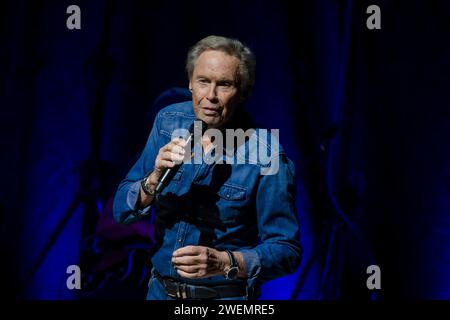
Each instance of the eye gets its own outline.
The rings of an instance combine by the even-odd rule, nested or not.
[[[204,78],[201,78],[197,80],[198,83],[203,84],[207,84],[208,82],[208,80]]]
[[[231,88],[233,85],[233,83],[229,81],[222,81],[218,83],[218,85],[224,88]]]

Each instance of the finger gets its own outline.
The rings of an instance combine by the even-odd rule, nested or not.
[[[159,159],[161,160],[157,160],[156,164],[156,168],[159,170],[161,170],[167,168],[171,168],[175,166],[176,164],[173,162],[169,160],[165,160]]]
[[[175,146],[185,147],[183,146],[187,143],[184,140],[176,138],[165,145],[159,150],[164,151],[168,151],[173,150],[171,149]]]
[[[178,145],[174,145],[171,150],[171,152],[177,154],[182,155],[186,154],[184,153],[186,152],[184,148]]]
[[[176,267],[176,269],[182,271],[186,273],[193,274],[202,272],[206,272],[207,268],[208,269],[206,265],[205,264],[201,264],[199,265],[181,265]]]
[[[181,270],[177,270],[177,273],[181,276],[185,278],[193,279],[200,278],[204,278],[208,277],[208,274],[204,271],[199,271],[195,273],[188,273]]]
[[[174,162],[178,162],[183,160],[184,159],[184,155],[176,154],[178,153],[173,153],[169,151],[167,151],[160,154],[160,159]]]
[[[183,148],[187,145],[187,142],[185,140],[176,138],[177,139],[175,139],[171,141],[161,148],[162,149],[165,151],[171,150],[174,146],[177,146]]]
[[[186,146],[187,142],[187,141],[181,138],[174,138],[169,144],[177,145],[181,147],[182,147]]]
[[[186,246],[181,248],[180,248],[173,252],[173,257],[184,256],[190,256],[199,255],[202,253],[207,253],[206,247],[200,246]]]
[[[198,256],[182,256],[174,257],[172,258],[172,262],[175,266],[184,265],[196,265],[207,262],[203,257],[203,260],[201,255],[196,255]]]
[[[184,158],[184,157],[185,156],[181,155],[175,153],[171,153],[170,158],[171,156],[170,160],[176,164],[178,165],[179,164],[183,162]]]

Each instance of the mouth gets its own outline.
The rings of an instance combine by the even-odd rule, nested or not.
[[[220,109],[218,108],[211,108],[207,107],[203,107],[201,108],[203,113],[208,116],[218,116],[220,113]]]

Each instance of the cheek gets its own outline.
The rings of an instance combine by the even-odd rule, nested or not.
[[[199,102],[200,101],[206,96],[205,92],[202,92],[205,90],[198,89],[194,91],[193,91],[192,95],[195,100]]]
[[[200,96],[198,92],[194,91],[192,93],[192,98],[194,105],[198,103],[200,100]]]
[[[232,94],[227,94],[220,98],[221,102],[226,105],[230,107],[236,103],[237,99],[237,95],[234,93],[230,93]]]

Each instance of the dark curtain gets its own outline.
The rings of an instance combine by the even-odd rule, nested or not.
[[[1,265],[5,288],[19,298],[48,299],[77,299],[80,295],[66,288],[67,266],[79,264],[86,237],[92,233],[99,214],[113,195],[118,184],[142,151],[159,104],[153,103],[166,89],[188,86],[183,63],[188,48],[204,36],[215,34],[238,38],[253,49],[257,58],[257,73],[255,90],[246,107],[262,127],[280,129],[281,143],[297,167],[297,204],[304,250],[302,265],[296,273],[264,285],[262,298],[271,299],[345,299],[450,298],[450,156],[449,41],[450,5],[445,1],[297,1],[293,3],[273,1],[86,1],[44,1],[18,0],[4,2],[0,11],[0,78],[2,187],[0,195]],[[73,3],[81,7],[81,30],[66,29],[67,7]],[[381,7],[381,30],[368,30],[366,8],[373,3]],[[369,290],[366,285],[368,265],[379,265],[381,272],[381,290]],[[126,297],[118,290],[116,298]]]

